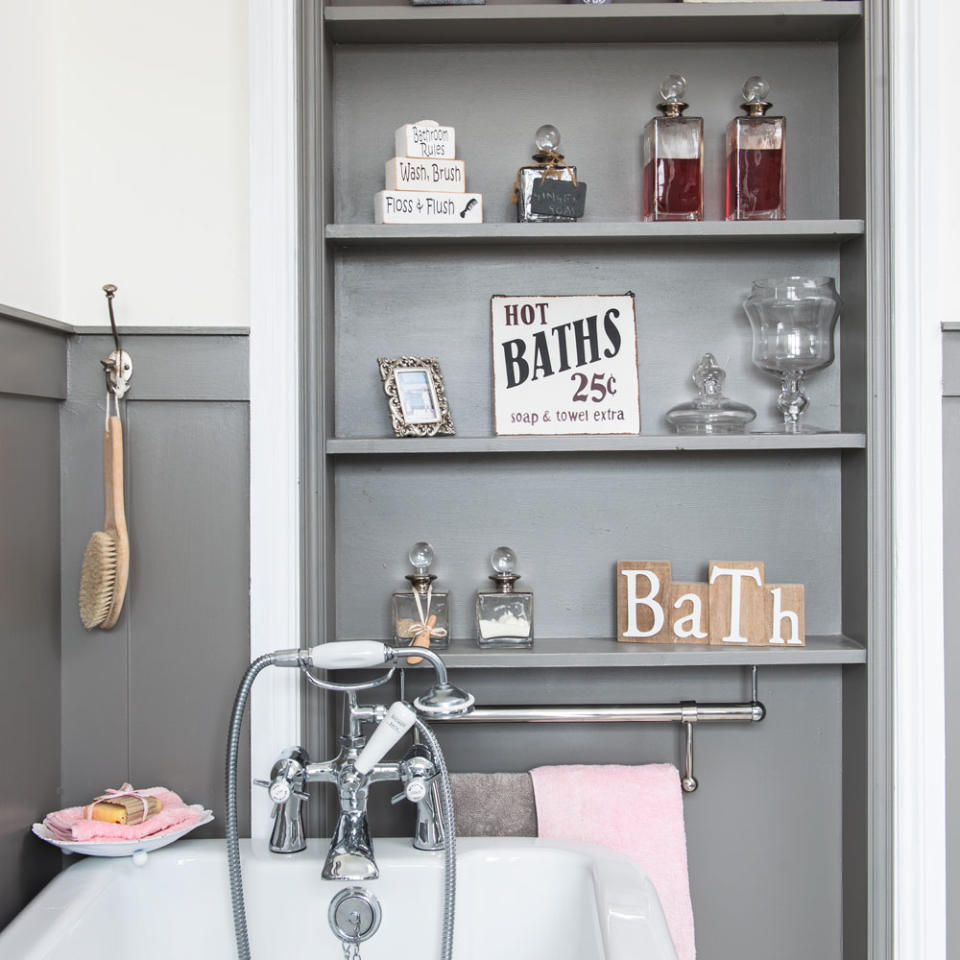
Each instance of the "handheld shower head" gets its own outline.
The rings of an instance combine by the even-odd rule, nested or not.
[[[441,682],[437,681],[429,691],[414,700],[414,707],[422,714],[428,717],[445,717],[462,716],[473,710],[475,700],[473,695],[465,692],[454,686],[447,681]]]
[[[428,662],[433,666],[436,674],[436,682],[426,693],[414,700],[414,707],[423,715],[429,717],[447,717],[460,716],[470,712],[474,705],[474,697],[451,684],[448,677],[446,666],[440,656],[428,648],[410,647],[391,650],[390,655],[397,662],[417,657]]]

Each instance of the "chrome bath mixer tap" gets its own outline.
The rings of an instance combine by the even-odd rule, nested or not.
[[[367,804],[370,787],[377,782],[399,782],[403,788],[392,801],[411,800],[418,808],[412,846],[422,850],[438,850],[444,847],[444,826],[437,782],[438,762],[429,746],[415,742],[400,761],[384,763],[382,759],[416,722],[418,717],[452,717],[472,711],[473,697],[450,684],[444,663],[438,654],[425,648],[391,648],[377,642],[343,641],[297,652],[307,677],[316,685],[344,693],[339,755],[331,760],[311,763],[302,747],[284,749],[272,769],[270,779],[254,781],[267,789],[274,806],[274,824],[269,848],[276,853],[296,853],[306,848],[302,803],[310,797],[306,790],[310,783],[329,783],[336,787],[340,811],[321,876],[329,880],[367,880],[379,877],[367,820]],[[399,700],[390,707],[359,704],[356,692],[384,682],[397,666],[412,658],[422,658],[433,666],[437,678],[433,687],[411,705]],[[371,683],[348,686],[319,680],[305,669],[309,665],[331,669],[390,665],[389,675]],[[363,735],[364,724],[378,723],[369,740]]]

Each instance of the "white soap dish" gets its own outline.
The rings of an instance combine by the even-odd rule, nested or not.
[[[42,823],[34,823],[31,828],[34,835],[48,843],[61,849],[66,853],[105,857],[128,857],[140,852],[147,853],[169,845],[197,828],[214,820],[213,812],[199,804],[192,804],[192,808],[202,813],[200,820],[190,825],[175,827],[148,837],[135,840],[110,840],[79,842],[58,840]]]

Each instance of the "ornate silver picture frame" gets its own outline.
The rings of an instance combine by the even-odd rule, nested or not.
[[[394,432],[397,437],[427,437],[439,435],[454,435],[455,431],[445,394],[443,379],[437,358],[401,357],[396,359],[378,358],[378,366],[388,400],[389,410]]]

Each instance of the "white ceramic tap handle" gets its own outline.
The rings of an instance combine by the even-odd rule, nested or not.
[[[385,644],[375,641],[336,641],[315,646],[309,650],[309,660],[314,667],[321,669],[345,669],[381,666],[388,660],[390,649]]]
[[[367,774],[407,732],[416,720],[416,712],[401,701],[397,701],[390,708],[384,718],[377,727],[355,763],[356,770],[362,774]]]

